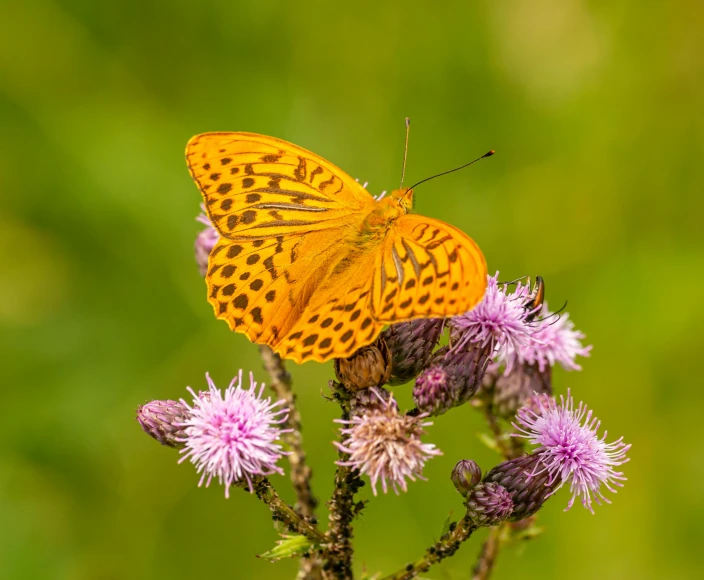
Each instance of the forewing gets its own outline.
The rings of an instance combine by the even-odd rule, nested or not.
[[[372,296],[372,308],[378,321],[384,323],[392,323],[422,317],[445,317],[464,313],[474,307],[483,297],[487,282],[487,268],[483,254],[475,242],[460,230],[441,221],[409,213],[399,218],[387,236],[377,265]]]
[[[309,151],[282,140],[252,133],[206,133],[192,137],[186,148],[186,158],[190,172],[204,198],[206,210],[212,222],[222,237],[234,240],[241,240],[297,234],[336,227],[348,221],[351,214],[373,205],[373,199],[357,182],[331,163]]]

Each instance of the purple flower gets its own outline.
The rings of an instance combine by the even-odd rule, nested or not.
[[[219,234],[213,226],[206,214],[204,204],[201,204],[202,212],[197,216],[196,220],[208,226],[197,235],[195,243],[195,257],[200,273],[204,276],[208,269],[208,261],[211,250],[217,243],[219,239]]]
[[[593,513],[592,498],[599,506],[602,502],[611,503],[601,492],[602,485],[611,492],[615,492],[614,486],[622,486],[625,479],[622,472],[615,471],[613,467],[627,463],[626,453],[630,448],[621,438],[611,443],[605,443],[606,431],[600,440],[597,433],[601,423],[581,401],[575,410],[573,399],[568,391],[567,398],[561,396],[559,406],[555,399],[535,398],[530,407],[524,407],[518,411],[516,428],[519,433],[514,436],[526,438],[531,443],[539,446],[533,454],[541,459],[530,476],[546,472],[549,478],[547,485],[558,483],[553,492],[569,481],[572,496],[565,511],[571,508],[576,497],[580,495],[583,506]],[[538,411],[533,409],[534,404],[538,406]]]
[[[416,477],[423,479],[421,472],[426,461],[431,457],[442,453],[432,444],[422,443],[420,438],[425,432],[424,428],[433,423],[422,421],[427,415],[410,416],[399,413],[396,403],[391,396],[387,401],[377,394],[378,404],[367,408],[363,414],[356,414],[349,420],[335,420],[346,426],[340,430],[343,436],[343,441],[333,443],[343,452],[349,454],[349,460],[337,462],[339,466],[349,466],[370,477],[373,493],[377,495],[376,486],[380,480],[383,492],[387,494],[389,482],[397,495],[400,489],[407,491],[407,479],[415,481]]]
[[[223,394],[206,373],[209,389],[206,393],[197,394],[189,387],[190,392],[194,398],[192,407],[181,400],[189,409],[188,417],[179,425],[185,428],[183,456],[178,463],[188,458],[202,475],[199,484],[207,487],[214,477],[225,486],[225,496],[229,498],[229,488],[236,483],[245,480],[252,492],[252,477],[284,472],[275,464],[284,453],[280,444],[275,443],[285,431],[278,426],[288,418],[288,409],[281,407],[283,400],[271,404],[271,398],[262,398],[264,384],[258,389],[251,372],[249,389],[242,389],[242,369]]]
[[[493,277],[489,276],[487,288],[483,300],[469,312],[452,318],[450,324],[454,341],[453,350],[465,348],[469,343],[475,343],[481,346],[491,345],[499,355],[509,349],[517,350],[531,343],[531,328],[526,322],[526,316],[531,312],[526,310],[525,303],[529,293],[529,288],[519,283],[512,294],[507,294],[505,285],[500,287],[497,282],[498,271]]]
[[[574,325],[567,313],[560,314],[558,318],[548,310],[547,303],[543,305],[542,318],[533,321],[532,340],[527,344],[519,345],[517,349],[511,349],[503,355],[508,359],[515,357],[520,362],[525,362],[529,364],[536,364],[541,372],[549,366],[553,366],[558,363],[567,370],[581,370],[581,366],[574,362],[577,356],[589,356],[592,346],[583,346],[581,340],[585,338],[584,334],[574,329]]]

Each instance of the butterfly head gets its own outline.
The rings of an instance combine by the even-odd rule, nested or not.
[[[391,194],[391,198],[396,201],[405,213],[411,213],[414,204],[413,189],[409,188],[404,188],[402,189],[394,190]]]

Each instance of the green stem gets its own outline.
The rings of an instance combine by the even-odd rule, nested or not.
[[[356,508],[354,498],[355,494],[363,484],[357,473],[349,467],[338,464],[335,476],[335,488],[331,499],[328,505],[330,510],[328,531],[326,535],[329,543],[324,554],[326,562],[323,574],[325,578],[340,580],[349,580],[353,577],[352,572],[352,562],[353,550],[351,542],[353,536],[351,522],[359,512]],[[341,416],[342,420],[349,420],[351,409],[350,400],[341,385],[331,381],[331,388],[342,412]],[[338,449],[338,462],[343,463],[349,459],[349,455]]]
[[[296,405],[296,398],[292,390],[292,383],[290,374],[286,370],[284,362],[269,346],[260,345],[259,349],[265,369],[271,377],[271,382],[270,386],[278,398],[284,400],[289,411],[288,418],[285,427],[292,430],[290,432],[283,434],[282,438],[289,450],[288,460],[291,467],[291,478],[297,499],[296,508],[305,517],[310,519],[314,518],[317,501],[313,495],[310,484],[311,476],[311,471],[306,461],[301,432],[301,417]]]
[[[467,515],[463,519],[450,525],[450,530],[441,537],[434,545],[427,549],[423,557],[408,565],[405,568],[383,578],[382,580],[408,580],[413,578],[422,573],[426,572],[430,567],[448,557],[452,556],[459,548],[462,542],[466,541],[478,527]]]
[[[267,478],[264,477],[253,481],[253,489],[258,498],[268,505],[273,514],[274,520],[279,521],[291,532],[303,535],[317,545],[321,545],[327,541],[325,536],[314,526],[305,519],[292,507],[282,500],[276,492]]]
[[[292,430],[283,434],[282,438],[290,451],[287,457],[290,467],[290,475],[297,500],[294,508],[307,520],[313,524],[317,523],[315,512],[317,501],[313,495],[310,483],[311,479],[311,470],[306,461],[301,432],[301,416],[296,404],[296,397],[293,393],[291,375],[287,372],[284,361],[269,346],[260,345],[259,350],[265,368],[271,378],[270,386],[278,398],[284,400],[289,411],[286,427]],[[302,580],[318,580],[322,578],[321,571],[322,563],[317,552],[313,552],[306,558],[300,558],[298,578]]]

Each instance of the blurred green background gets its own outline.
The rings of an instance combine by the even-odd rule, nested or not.
[[[503,278],[542,274],[553,307],[569,299],[568,311],[594,348],[581,373],[556,373],[557,392],[571,388],[595,410],[612,437],[633,443],[625,488],[594,516],[579,507],[563,514],[569,496],[563,491],[540,511],[544,537],[500,554],[495,578],[691,578],[704,576],[701,517],[704,513],[701,355],[704,201],[704,5],[698,0],[649,3],[630,1],[326,2],[203,1],[199,2],[3,0],[0,7],[0,310],[3,396],[0,430],[0,577],[11,579],[293,578],[295,562],[272,564],[254,558],[277,539],[266,508],[246,492],[224,499],[221,486],[198,490],[195,471],[139,431],[134,409],[149,399],[184,397],[187,384],[202,389],[206,370],[224,387],[241,366],[264,378],[255,347],[214,318],[192,256],[200,195],[187,173],[182,151],[190,136],[204,131],[245,130],[282,137],[323,155],[377,192],[397,186],[401,166],[404,116],[412,117],[407,179],[414,182],[496,148],[496,157],[418,188],[416,210],[462,227],[483,247],[491,272],[500,269]],[[391,572],[417,556],[436,538],[450,510],[459,516],[462,505],[447,477],[459,458],[474,458],[488,470],[497,460],[475,437],[484,425],[469,407],[439,418],[427,437],[445,452],[426,466],[429,481],[412,484],[407,494],[374,499],[356,525],[357,570]],[[317,494],[324,504],[332,489],[336,408],[319,395],[332,373],[331,364],[292,367]],[[426,576],[436,579],[467,579],[485,531]],[[277,486],[292,501],[287,479],[277,478]],[[409,386],[396,390],[407,401]]]

